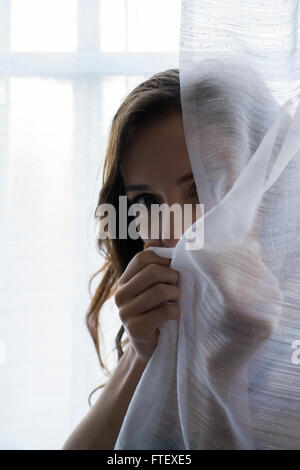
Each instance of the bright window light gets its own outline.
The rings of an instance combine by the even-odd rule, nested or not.
[[[100,30],[100,50],[107,52],[127,51],[134,52],[178,52],[179,48],[181,2],[179,0],[101,0],[99,12]]]
[[[49,52],[71,52],[77,50],[77,0],[12,0],[11,15],[11,50],[18,52],[34,52],[38,51]]]

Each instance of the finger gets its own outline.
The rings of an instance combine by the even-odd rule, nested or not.
[[[178,283],[179,275],[178,271],[173,269],[168,266],[161,265],[156,263],[150,263],[143,269],[137,272],[127,283],[120,286],[116,295],[115,296],[115,301],[117,306],[120,306],[129,302],[132,298],[137,296],[153,285],[157,283],[176,284]]]
[[[136,297],[127,304],[119,309],[119,315],[122,321],[122,322],[126,322],[129,318],[136,315],[143,314],[148,311],[160,306],[162,304],[169,301],[173,302],[177,302],[180,296],[180,292],[179,287],[172,285],[158,283],[148,289],[141,294]]]
[[[169,320],[175,320],[179,318],[181,311],[179,305],[174,303],[175,304],[167,304],[163,306],[158,307],[146,313],[141,316],[137,316],[133,318],[127,323],[126,328],[129,332],[134,338],[146,341],[151,339],[156,329]]]
[[[147,242],[144,246],[144,250],[151,246],[158,246],[153,242]]]
[[[146,251],[141,251],[136,254],[129,263],[126,268],[126,269],[122,275],[119,280],[119,285],[122,285],[129,281],[134,275],[146,266],[151,263],[155,263],[167,266],[169,266],[171,262],[171,259],[162,257],[157,255],[152,250]]]

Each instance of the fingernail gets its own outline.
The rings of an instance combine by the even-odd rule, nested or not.
[[[153,242],[147,242],[144,247],[144,250],[150,246],[158,246]]]

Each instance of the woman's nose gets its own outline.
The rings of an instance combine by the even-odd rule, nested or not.
[[[150,238],[147,238],[147,241],[154,242],[160,246],[171,248],[175,247],[178,241],[190,224],[191,225],[194,221],[195,215],[191,208],[188,214],[183,213],[188,210],[185,204],[192,206],[191,204],[187,204],[186,201],[178,200],[178,194],[176,198],[173,194],[169,199],[164,201],[165,209],[158,213],[154,213],[154,219],[152,219],[152,212],[149,213],[148,225]],[[156,233],[158,238],[152,240],[150,233]]]
[[[173,210],[166,211],[165,215],[162,215],[162,220],[160,234],[160,241],[163,247],[175,247],[177,243],[183,232],[183,226],[182,228],[184,214],[183,213],[183,206],[176,201],[176,208],[173,212]],[[167,204],[170,209],[174,203],[172,201]]]

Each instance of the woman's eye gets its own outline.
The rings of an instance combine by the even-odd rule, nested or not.
[[[131,204],[140,203],[138,204],[143,204],[147,207],[151,206],[151,204],[159,204],[159,202],[155,197],[150,194],[145,193],[138,196],[137,196],[131,200]]]

